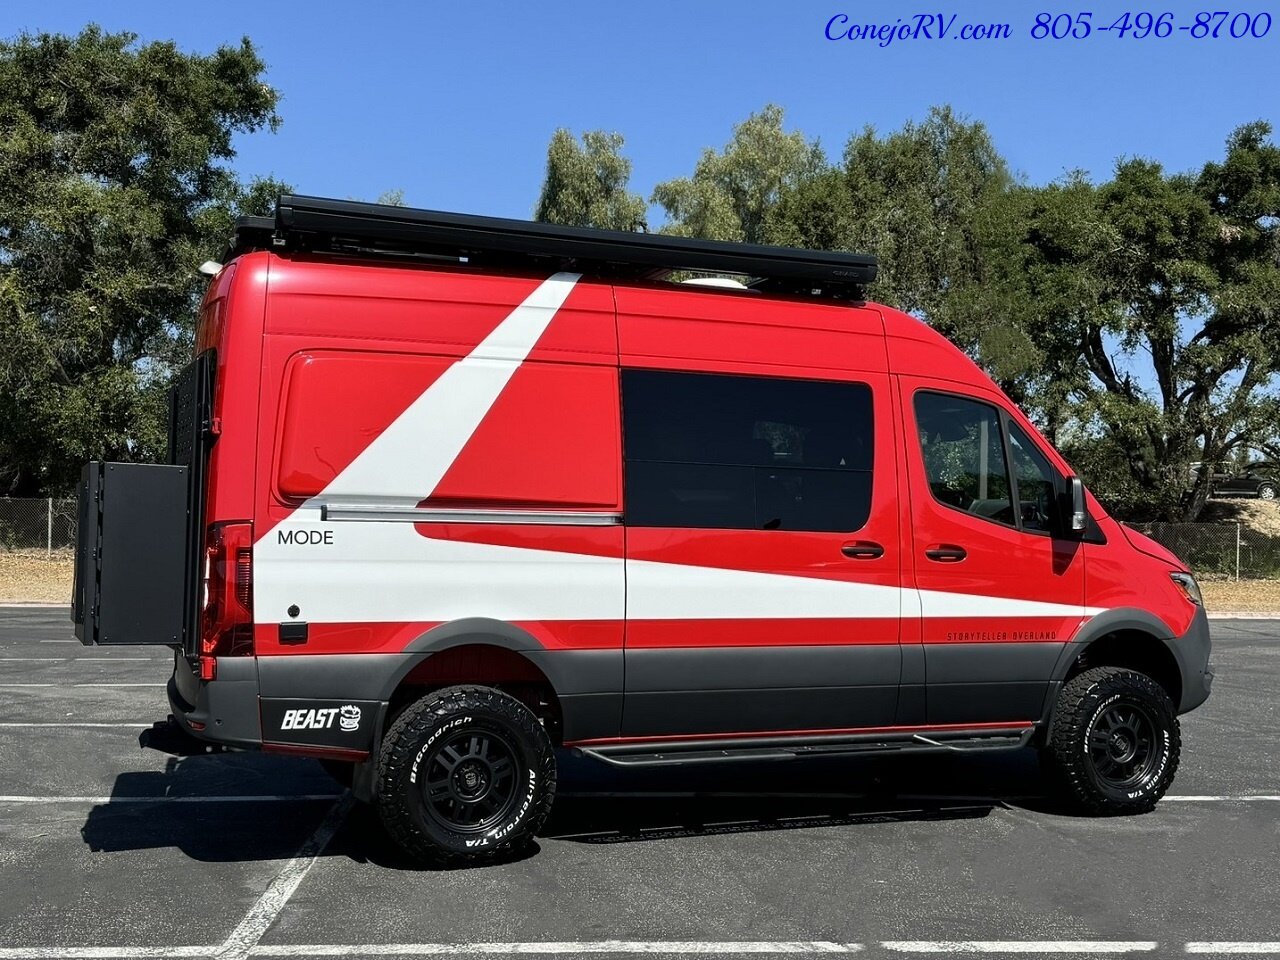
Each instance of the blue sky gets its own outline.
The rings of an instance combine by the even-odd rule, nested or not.
[[[267,80],[283,93],[281,130],[241,138],[236,166],[244,175],[272,173],[311,194],[372,199],[388,188],[401,188],[412,205],[516,217],[530,216],[541,182],[547,142],[556,127],[613,129],[625,135],[635,188],[647,194],[656,182],[690,172],[702,148],[724,144],[734,123],[771,101],[786,108],[789,126],[818,137],[831,155],[838,157],[849,134],[868,124],[887,132],[945,102],[986,124],[1013,168],[1035,183],[1051,180],[1078,166],[1104,178],[1118,155],[1143,155],[1181,171],[1218,157],[1232,128],[1257,118],[1280,120],[1280,16],[1264,40],[1194,40],[1183,33],[1142,40],[1099,33],[1082,40],[1034,41],[1027,35],[1038,12],[1092,10],[1094,27],[1143,8],[1139,0],[1076,0],[1067,7],[1040,0],[926,0],[799,2],[687,0],[683,2],[437,3],[164,2],[104,3],[3,0],[0,35],[42,31],[74,32],[90,21],[203,52],[250,35],[269,65]],[[824,26],[841,11],[854,21],[893,23],[920,13],[958,14],[957,22],[1010,22],[1014,37],[1001,42],[899,41],[888,46],[824,39]],[[1190,24],[1205,3],[1164,1],[1147,9],[1173,12],[1176,24]],[[1247,0],[1251,12],[1267,5]]]

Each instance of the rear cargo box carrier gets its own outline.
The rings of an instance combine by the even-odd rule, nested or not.
[[[79,495],[79,525],[73,601],[76,634],[83,644],[181,644],[183,635],[183,615],[188,547],[186,534],[189,467],[173,465],[92,462],[83,467]]]

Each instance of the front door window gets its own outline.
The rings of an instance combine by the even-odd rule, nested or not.
[[[1016,526],[1011,487],[1001,434],[998,411],[990,405],[965,398],[937,393],[919,393],[916,399],[917,422],[930,491],[937,501],[948,507],[1009,526]]]

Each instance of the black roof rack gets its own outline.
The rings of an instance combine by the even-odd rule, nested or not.
[[[488,264],[576,270],[587,273],[658,280],[676,271],[741,274],[753,278],[752,287],[846,298],[861,296],[860,288],[875,279],[878,264],[874,256],[694,239],[659,234],[610,231],[285,194],[278,199],[275,217],[247,217],[237,220],[232,255],[259,248],[375,255],[394,255]]]

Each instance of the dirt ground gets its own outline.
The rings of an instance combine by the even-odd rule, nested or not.
[[[72,589],[73,571],[73,558],[70,552],[55,552],[51,559],[41,550],[37,553],[19,552],[0,552],[0,602],[69,603]]]
[[[44,553],[0,552],[0,602],[70,603],[73,559],[70,552],[56,553],[50,560]],[[1207,608],[1211,613],[1220,612],[1280,613],[1280,580],[1254,580],[1236,581],[1221,580],[1201,582]]]
[[[1231,612],[1240,613],[1267,613],[1280,615],[1280,580],[1243,580],[1239,581],[1222,580],[1218,581],[1202,581],[1201,585],[1206,607],[1210,614]]]
[[[1280,536],[1280,501],[1269,501],[1241,498],[1223,498],[1209,501],[1199,520],[1205,522],[1242,523],[1247,527],[1269,536]]]

